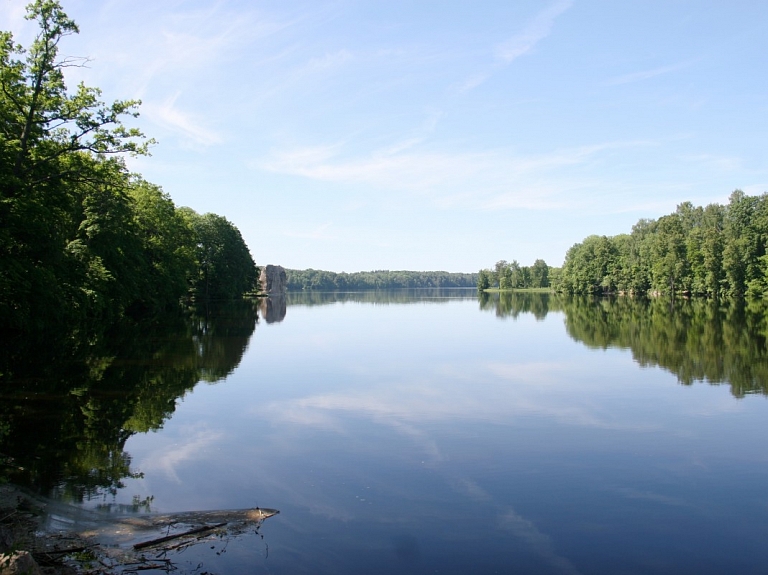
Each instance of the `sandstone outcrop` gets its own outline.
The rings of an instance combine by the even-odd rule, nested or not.
[[[262,268],[259,281],[261,292],[271,295],[281,295],[285,293],[287,289],[287,279],[285,270],[280,266],[268,265]]]

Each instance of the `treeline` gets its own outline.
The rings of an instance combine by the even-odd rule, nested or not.
[[[286,271],[288,291],[309,290],[332,291],[408,288],[475,287],[477,280],[477,274],[467,273],[452,273],[440,271],[427,271],[423,272],[407,271],[394,271],[380,270],[367,272],[341,273],[311,269],[303,270],[287,270]]]
[[[181,298],[208,299],[233,298],[253,288],[257,278],[255,264],[238,230],[223,217],[212,214],[199,215],[189,208],[178,209],[166,193],[126,169],[124,154],[146,154],[149,143],[137,129],[124,126],[123,119],[137,116],[138,101],[117,101],[108,106],[100,100],[100,90],[80,84],[73,92],[66,89],[63,71],[79,62],[57,56],[61,40],[79,30],[55,0],[37,0],[27,6],[27,18],[38,22],[39,32],[28,50],[15,43],[10,32],[0,33],[0,322],[7,337],[32,334],[53,326],[67,326],[77,332],[130,316],[147,316],[178,305]]]
[[[478,274],[477,285],[479,292],[493,287],[497,287],[502,290],[515,289],[545,288],[551,285],[551,276],[556,275],[558,270],[549,267],[543,259],[537,259],[532,266],[521,266],[515,259],[510,263],[505,260],[501,260],[496,263],[494,269],[482,269]]]
[[[731,194],[728,205],[711,204],[705,207],[695,207],[689,202],[679,205],[675,212],[655,220],[639,220],[630,233],[611,237],[592,235],[568,250],[557,287],[560,291],[583,294],[621,293],[644,294],[680,294],[713,297],[725,296],[759,298],[768,297],[768,257],[765,252],[768,241],[768,195],[749,196],[738,190]]]

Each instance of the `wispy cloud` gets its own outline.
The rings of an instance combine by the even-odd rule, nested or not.
[[[741,170],[744,168],[744,161],[739,157],[711,154],[699,154],[697,155],[693,155],[683,156],[683,160],[692,161],[690,162],[705,164],[710,167],[714,166],[720,170],[730,172],[730,171]]]
[[[143,113],[150,120],[180,135],[190,145],[197,147],[205,147],[223,142],[223,137],[217,132],[205,126],[205,121],[179,109],[176,103],[180,94],[177,93],[161,103],[150,102],[143,107]]]
[[[572,0],[562,0],[553,4],[533,18],[522,31],[501,44],[497,47],[496,54],[499,59],[506,62],[510,62],[528,52],[538,43],[550,34],[556,18],[566,11],[572,4]]]
[[[684,68],[690,65],[692,62],[681,62],[679,63],[660,67],[626,74],[615,77],[605,82],[605,85],[618,85],[638,82],[673,72]]]
[[[574,200],[574,194],[595,183],[585,176],[576,176],[567,170],[587,167],[606,154],[618,149],[652,145],[645,141],[611,142],[558,150],[546,154],[522,155],[506,148],[477,152],[431,151],[422,146],[423,138],[415,137],[406,139],[363,156],[350,156],[346,153],[348,146],[341,144],[290,149],[275,152],[264,160],[254,163],[252,167],[271,172],[294,175],[314,180],[356,186],[363,185],[387,190],[422,194],[441,209],[457,207],[486,210],[523,208],[532,209],[565,208]]]
[[[541,41],[550,35],[556,18],[569,9],[572,4],[572,0],[560,0],[539,13],[518,33],[497,45],[495,49],[495,62],[488,65],[486,69],[474,73],[459,84],[457,91],[461,93],[470,91],[484,83],[497,69],[510,63],[521,56],[529,52]]]
[[[314,57],[310,58],[305,68],[310,71],[326,71],[341,66],[349,61],[353,59],[351,52],[345,49],[344,49],[331,53],[327,53],[322,56]]]

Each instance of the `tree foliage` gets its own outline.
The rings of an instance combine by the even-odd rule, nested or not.
[[[188,208],[184,208],[182,212],[193,234],[195,245],[196,269],[191,278],[191,291],[199,299],[206,300],[232,299],[254,289],[257,279],[257,269],[246,244],[237,228],[223,217],[211,213],[200,215]]]
[[[303,270],[296,270],[286,269],[288,289],[293,291],[300,290],[314,290],[329,291],[408,288],[473,287],[477,285],[477,274],[461,273],[453,273],[441,271],[397,271],[379,270],[367,272],[341,273],[311,269]]]
[[[532,266],[521,266],[517,260],[510,262],[503,260],[497,261],[493,269],[481,269],[477,275],[477,289],[481,292],[492,287],[497,287],[501,290],[528,289],[533,288],[546,288],[550,286],[550,275],[552,270],[543,259],[537,259]]]
[[[55,0],[35,0],[27,6],[27,18],[37,22],[39,30],[29,49],[16,44],[9,32],[0,32],[0,321],[8,332],[28,335],[66,324],[74,329],[90,329],[125,317],[159,312],[175,305],[195,284],[200,264],[196,230],[177,211],[170,198],[157,187],[126,171],[124,154],[145,154],[150,143],[138,129],[128,127],[122,122],[138,115],[138,101],[101,102],[99,89],[80,84],[70,92],[65,83],[65,70],[83,62],[58,56],[60,41],[80,30]],[[243,265],[250,285],[240,281],[236,288],[216,292],[232,298],[253,287],[252,259],[244,257],[240,243],[228,241],[223,249],[237,252],[223,256],[231,266]],[[237,272],[226,269],[227,278]],[[240,236],[229,228],[227,234]]]
[[[619,292],[641,294],[653,293],[694,295],[712,297],[724,296],[761,298],[768,297],[768,259],[765,254],[768,243],[768,194],[749,196],[738,189],[731,194],[728,205],[711,204],[705,207],[695,207],[689,202],[681,203],[675,212],[655,220],[639,220],[630,233],[612,237],[591,236],[569,249],[557,285],[562,292],[584,294],[609,293]]]

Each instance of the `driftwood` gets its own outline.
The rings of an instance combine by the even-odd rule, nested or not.
[[[190,535],[196,534],[216,529],[227,525],[226,521],[225,522],[212,525],[206,525],[186,531],[138,543],[133,545],[133,549],[137,550],[153,546],[162,543]]]
[[[256,508],[249,509],[185,512],[170,514],[135,514],[119,513],[111,514],[79,508],[74,508],[61,504],[49,503],[47,528],[52,531],[58,531],[59,535],[51,534],[47,552],[43,549],[37,550],[46,561],[58,562],[65,556],[69,556],[68,561],[79,561],[71,555],[84,551],[91,551],[108,572],[124,573],[172,567],[186,573],[175,559],[158,559],[169,553],[200,546],[194,555],[196,563],[204,561],[205,554],[212,553],[207,546],[201,546],[202,540],[208,540],[214,532],[225,546],[231,539],[250,534],[258,534],[264,520],[277,514],[279,510]],[[61,542],[62,536],[68,542],[63,548],[51,548],[55,542]],[[151,558],[143,554],[148,550],[155,557]],[[167,563],[164,567],[158,561]]]
[[[177,524],[224,523],[256,523],[280,513],[276,510],[256,507],[252,509],[236,510],[226,510],[190,512],[184,512],[172,514],[156,515],[144,515],[126,516],[114,519],[114,524],[123,527],[128,527],[134,531],[139,531]]]

